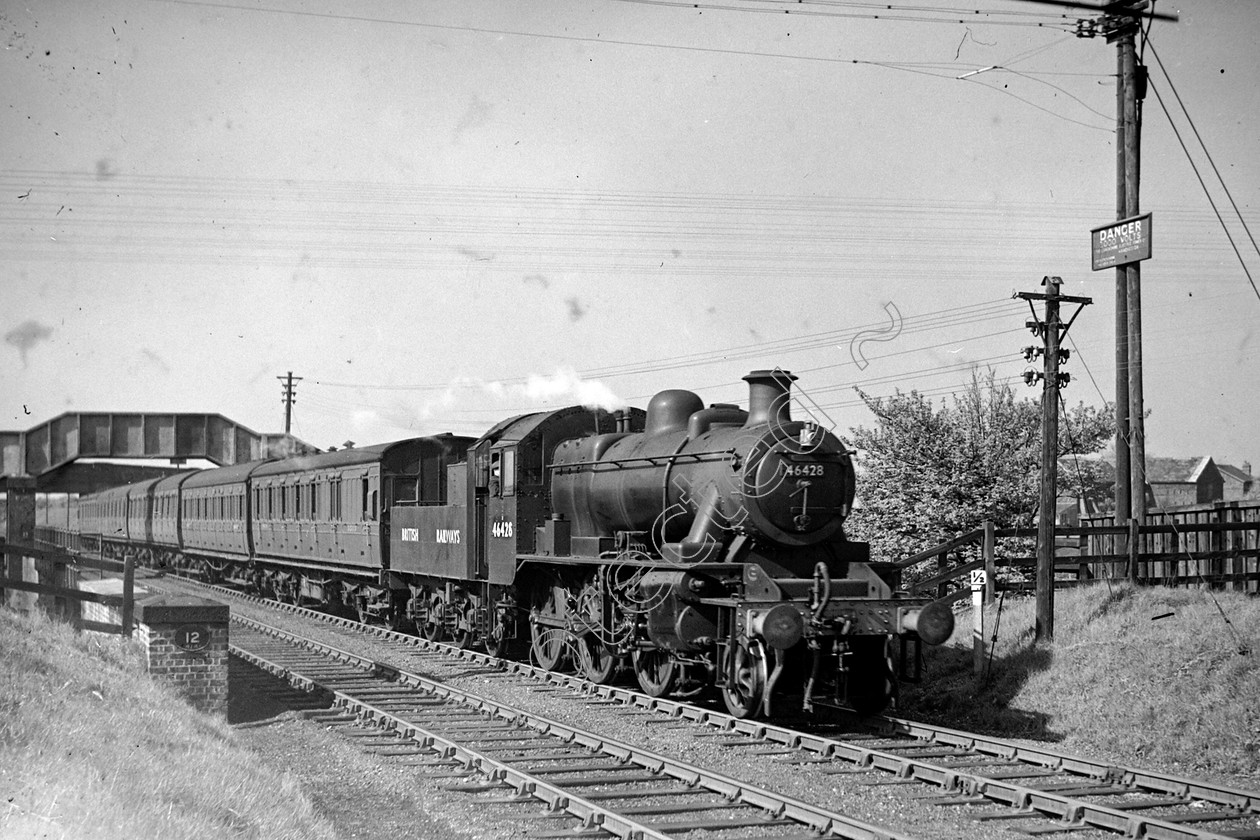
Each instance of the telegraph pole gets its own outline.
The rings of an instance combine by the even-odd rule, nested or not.
[[[284,430],[285,434],[289,434],[291,430],[292,407],[295,401],[295,382],[304,379],[301,377],[294,377],[293,372],[289,371],[286,376],[278,376],[277,379],[284,383],[282,387],[282,401],[285,407],[285,417]]]
[[[1127,298],[1127,404],[1128,415],[1130,516],[1142,525],[1146,515],[1143,379],[1142,359],[1140,262],[1133,262],[1116,270],[1124,272]],[[1121,71],[1120,86],[1123,90],[1123,142],[1125,153],[1125,209],[1118,219],[1131,218],[1139,214],[1141,103],[1145,95],[1146,84],[1145,67],[1137,64],[1135,37],[1139,24],[1137,17],[1128,16],[1118,26],[1118,36]]]
[[[1115,265],[1116,333],[1116,453],[1115,516],[1117,525],[1128,518],[1142,524],[1146,514],[1146,487],[1141,313],[1140,260],[1149,257],[1149,220],[1147,221],[1146,255],[1107,264]],[[1078,20],[1076,35],[1085,38],[1104,34],[1108,43],[1117,43],[1117,126],[1116,130],[1117,176],[1116,206],[1117,222],[1139,217],[1141,110],[1147,87],[1146,69],[1138,60],[1135,40],[1143,20],[1178,21],[1178,15],[1152,12],[1148,0],[1112,0],[1102,5],[1103,16],[1095,20]],[[1042,3],[1083,8],[1087,5],[1071,0],[1035,0]]]
[[[1017,294],[1019,298],[1029,301],[1030,309],[1034,300],[1045,300],[1045,319],[1038,319],[1034,307],[1032,320],[1026,323],[1034,334],[1043,340],[1043,348],[1029,347],[1024,350],[1025,359],[1031,361],[1039,355],[1043,356],[1043,371],[1026,370],[1024,377],[1026,384],[1034,385],[1039,379],[1042,383],[1042,447],[1036,578],[1036,615],[1035,638],[1040,641],[1052,641],[1054,633],[1054,605],[1055,519],[1057,511],[1058,393],[1070,380],[1070,374],[1060,373],[1060,363],[1068,360],[1069,352],[1061,346],[1064,336],[1084,306],[1093,302],[1090,298],[1060,295],[1061,277],[1047,276],[1042,281],[1047,290],[1044,294],[1027,292]],[[1059,305],[1064,302],[1080,304],[1067,324],[1062,323]]]
[[[1126,267],[1122,265],[1115,268],[1115,360],[1115,520],[1118,525],[1130,516],[1130,483],[1129,416],[1128,299]],[[1117,195],[1116,208],[1117,220],[1127,218],[1127,154],[1125,113],[1126,109],[1126,94],[1125,75],[1126,57],[1123,43],[1117,55],[1117,123],[1116,127]],[[1131,35],[1129,41],[1131,58],[1133,43]]]

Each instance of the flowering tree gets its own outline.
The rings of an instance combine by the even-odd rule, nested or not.
[[[873,556],[889,559],[904,557],[967,532],[989,518],[1000,527],[1033,526],[1039,503],[1041,452],[1041,410],[1039,400],[1017,399],[1011,386],[998,382],[992,369],[984,376],[976,374],[960,393],[935,405],[916,391],[879,398],[857,391],[877,420],[872,428],[858,427],[851,430],[859,466],[858,509],[850,521],[850,536],[871,542]],[[1059,493],[1066,496],[1110,494],[1109,466],[1096,460],[1082,460],[1076,457],[1099,452],[1114,436],[1114,419],[1109,405],[1098,409],[1080,404],[1071,410],[1061,406]]]

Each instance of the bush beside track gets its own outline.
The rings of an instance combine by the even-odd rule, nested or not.
[[[1034,645],[1035,602],[1031,597],[1007,598],[1002,606],[996,644],[984,678],[974,678],[971,639],[973,623],[970,608],[957,613],[956,633],[946,645],[926,651],[926,671],[922,684],[904,687],[898,714],[957,728],[1040,742],[1056,750],[1189,776],[1208,777],[1250,789],[1260,786],[1260,612],[1260,600],[1237,593],[1160,587],[1138,588],[1120,582],[1102,583],[1055,592],[1055,639],[1052,645]],[[991,641],[998,618],[997,603],[986,609],[986,641]]]

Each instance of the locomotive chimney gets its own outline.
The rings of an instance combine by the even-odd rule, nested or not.
[[[791,383],[798,378],[789,372],[778,368],[771,370],[759,370],[751,372],[742,378],[749,383],[749,412],[745,427],[769,423],[776,426],[781,426],[791,422],[790,411],[790,395]]]

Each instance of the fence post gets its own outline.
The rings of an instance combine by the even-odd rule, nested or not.
[[[986,588],[992,584],[986,573],[986,582],[972,585],[973,641],[973,674],[977,677],[982,676],[985,656],[985,637],[984,604]]]
[[[123,638],[130,638],[132,634],[134,604],[134,553],[126,552],[124,559],[123,584],[123,599],[121,607],[121,630]]]
[[[1138,583],[1138,559],[1140,552],[1140,545],[1138,545],[1138,519],[1129,518],[1129,583]]]
[[[5,538],[8,546],[33,546],[36,515],[36,478],[28,476],[9,476],[2,481],[2,487],[6,495],[6,529]],[[4,574],[0,576],[19,581],[24,580],[27,557],[11,553],[4,556]],[[6,592],[0,588],[0,602],[7,603],[19,609],[27,610],[33,607],[36,599],[34,595],[16,589]]]
[[[986,578],[984,603],[991,604],[995,601],[995,523],[991,520],[986,520],[983,524],[984,531],[983,542],[983,555]]]

